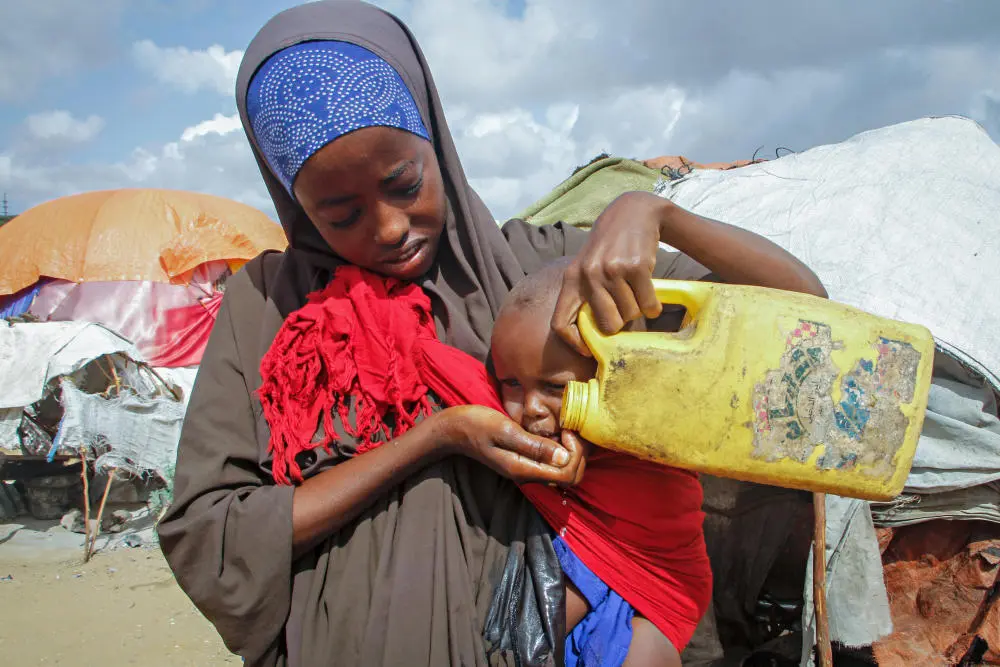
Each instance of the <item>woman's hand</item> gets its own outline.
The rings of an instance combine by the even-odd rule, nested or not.
[[[529,433],[505,415],[487,407],[470,405],[449,408],[433,416],[438,436],[449,452],[464,455],[478,461],[519,484],[532,483],[545,483],[569,486],[581,482],[585,466],[584,448],[581,442],[570,434],[564,435],[562,445],[552,440]]]
[[[438,412],[423,420],[400,436],[360,456],[355,456],[308,479],[295,489],[292,514],[295,554],[302,554],[322,539],[348,524],[377,498],[425,466],[449,455],[459,454],[471,457],[520,484],[531,482],[572,485],[581,481],[584,470],[586,444],[564,432],[563,445],[528,433],[503,414],[483,406],[458,406]]]
[[[753,285],[826,297],[826,290],[812,271],[784,249],[754,233],[691,213],[663,198],[644,192],[629,192],[616,198],[596,220],[587,242],[568,267],[552,320],[552,329],[582,354],[591,356],[576,326],[579,309],[586,301],[592,308],[596,325],[606,334],[617,333],[628,322],[641,317],[656,318],[662,310],[652,282],[659,242],[667,243],[705,267],[721,281],[732,284]]]
[[[630,192],[617,197],[597,219],[585,245],[567,269],[552,321],[552,329],[582,354],[592,356],[579,333],[576,322],[580,307],[586,302],[591,306],[597,326],[606,334],[619,332],[626,323],[641,317],[656,318],[663,309],[656,296],[652,280],[661,233],[662,212],[669,201],[648,193]]]

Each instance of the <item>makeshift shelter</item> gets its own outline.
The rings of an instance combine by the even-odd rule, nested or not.
[[[580,170],[521,216],[537,225],[562,219],[584,228],[621,192],[639,189],[657,193],[696,213],[755,231],[796,254],[815,270],[835,299],[884,316],[925,324],[935,334],[939,351],[927,420],[904,496],[881,506],[832,496],[826,497],[828,606],[832,639],[842,650],[882,664],[999,664],[1000,570],[1000,420],[996,411],[1000,387],[1000,301],[994,288],[1000,284],[1000,189],[1000,147],[973,121],[951,117],[919,120],[861,134],[846,141],[756,164],[699,166],[683,158],[659,158],[642,163],[609,157]],[[754,653],[772,664],[811,664],[814,628],[810,559],[812,508],[809,494],[705,477],[706,535],[716,581],[715,605],[683,659],[687,665],[709,665],[723,656]],[[946,547],[921,551],[920,536],[934,533],[937,520],[965,521],[968,528]],[[963,603],[933,607],[927,589]]]
[[[0,229],[0,317],[28,315],[42,321],[87,321],[101,323],[132,341],[151,365],[179,367],[198,364],[221,300],[225,277],[264,250],[285,248],[286,242],[281,228],[260,211],[237,202],[198,193],[149,189],[126,189],[85,193],[50,201],[28,210]]]
[[[15,483],[0,482],[0,516],[7,517],[26,510],[39,519],[56,519],[73,506],[89,507],[91,494],[87,485],[94,472],[107,478],[104,494],[99,499],[98,523],[114,479],[130,484],[134,479],[150,490],[162,489],[169,495],[179,433],[195,372],[190,369],[154,369],[144,362],[134,345],[98,324],[73,322],[19,323],[0,322],[0,376],[6,380],[0,389],[0,479]]]
[[[176,451],[176,440],[194,373],[153,369],[148,365],[130,342],[98,324],[74,322],[0,324],[0,375],[6,379],[0,390],[0,451],[9,456],[43,457],[51,461],[58,455],[78,456],[82,449],[101,466],[119,468],[138,475],[151,473],[165,478]],[[106,419],[103,407],[94,408],[95,402],[121,413],[119,419]],[[149,417],[140,425],[133,424],[129,413]]]
[[[80,501],[89,513],[89,481],[93,475],[106,475],[107,483],[99,498],[98,522],[114,479],[143,480],[143,488],[170,489],[179,433],[190,389],[221,303],[227,275],[264,250],[285,248],[286,243],[280,227],[255,208],[216,197],[186,192],[135,189],[86,193],[49,202],[25,212],[0,229],[0,378],[0,470],[17,485],[0,485],[0,496],[13,489],[26,503],[0,499],[0,505],[31,511],[37,517],[51,518]],[[65,474],[67,464],[80,471],[75,477]]]

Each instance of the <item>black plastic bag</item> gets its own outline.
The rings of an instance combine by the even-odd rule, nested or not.
[[[524,543],[518,542],[510,546],[507,561],[500,580],[495,587],[483,631],[489,665],[507,667],[564,667],[563,649],[565,641],[565,588],[562,570],[552,544],[551,531],[538,514],[534,514]]]

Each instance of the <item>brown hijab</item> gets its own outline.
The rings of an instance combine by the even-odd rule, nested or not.
[[[404,24],[390,14],[368,4],[352,0],[328,0],[301,5],[278,14],[262,28],[247,49],[237,78],[237,103],[245,130],[292,249],[284,269],[304,293],[316,288],[338,261],[301,209],[289,195],[264,161],[252,131],[246,109],[247,90],[255,73],[273,53],[295,44],[313,40],[339,40],[359,45],[375,53],[395,68],[413,95],[436,151],[450,204],[445,236],[436,265],[421,286],[434,299],[446,342],[484,359],[494,318],[508,289],[524,275],[521,262],[478,195],[469,185],[454,144],[431,73],[415,39]]]
[[[396,18],[367,4],[351,0],[330,0],[302,5],[273,17],[248,46],[238,77],[237,100],[244,125],[291,246],[287,252],[261,255],[232,277],[192,393],[178,451],[173,504],[158,528],[161,546],[179,584],[219,632],[229,648],[244,657],[248,665],[266,667],[412,665],[416,666],[513,664],[527,652],[552,655],[552,646],[523,647],[520,633],[505,633],[500,622],[515,606],[560,582],[532,580],[528,568],[512,569],[511,563],[528,561],[532,553],[552,554],[547,528],[514,484],[464,457],[453,457],[429,466],[371,504],[359,517],[297,560],[292,556],[292,487],[275,485],[270,473],[269,429],[256,394],[261,384],[259,364],[287,315],[302,305],[308,293],[325,285],[340,260],[333,254],[266,165],[254,141],[245,110],[247,88],[254,73],[272,53],[305,40],[332,39],[353,42],[378,54],[399,72],[417,102],[441,164],[450,210],[437,262],[421,284],[431,298],[438,331],[444,341],[483,359],[494,318],[509,287],[528,271],[579,249],[586,234],[567,227],[536,228],[514,220],[501,231],[466,180],[426,63],[410,33]],[[338,425],[338,443],[330,452],[318,447],[299,461],[304,475],[310,477],[355,455],[355,443]],[[514,576],[515,586],[497,586]],[[506,595],[497,605],[496,590]]]

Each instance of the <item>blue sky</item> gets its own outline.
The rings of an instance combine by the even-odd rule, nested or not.
[[[154,80],[129,55],[133,44],[145,40],[169,47],[186,46],[196,49],[218,44],[228,51],[241,50],[269,17],[296,2],[258,2],[182,0],[175,2],[107,3],[106,40],[94,40],[97,50],[89,63],[48,79],[30,95],[13,95],[0,109],[0,124],[4,144],[15,140],[18,126],[28,114],[41,110],[65,109],[78,118],[99,114],[115,131],[71,156],[76,160],[115,159],[136,146],[152,146],[176,139],[177,129],[193,125],[218,113],[230,114],[234,108],[232,95],[188,94],[172,89]],[[14,22],[1,19],[9,9],[0,10],[0,25],[10,26]],[[59,30],[72,31],[72,25],[56,25]],[[56,40],[63,36],[57,33],[51,36]]]
[[[998,138],[1000,126],[1000,2],[928,0],[841,1],[816,5],[789,0],[768,0],[756,3],[572,0],[385,0],[379,3],[403,16],[418,37],[435,74],[468,175],[498,217],[513,214],[555,185],[576,166],[602,150],[638,158],[677,153],[701,161],[746,158],[762,145],[765,155],[782,145],[798,150],[843,139],[865,130],[926,115],[957,114],[972,116]],[[241,132],[235,125],[232,80],[243,49],[266,19],[295,2],[263,0],[43,0],[33,3],[3,3],[0,22],[0,186],[16,210],[81,190],[129,186],[178,187],[233,197],[272,212]]]

